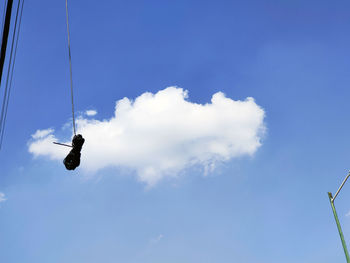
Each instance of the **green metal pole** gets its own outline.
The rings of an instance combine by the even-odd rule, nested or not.
[[[350,263],[350,259],[346,244],[343,233],[342,232],[341,226],[339,221],[338,218],[334,204],[332,195],[329,191],[328,194],[330,202],[333,212],[334,216],[337,226],[341,240],[343,247],[347,262],[348,263]]]

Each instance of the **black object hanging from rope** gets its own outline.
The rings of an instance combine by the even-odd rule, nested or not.
[[[82,145],[84,144],[85,140],[82,136],[83,135],[78,134],[73,137],[72,144],[73,149],[72,149],[63,161],[64,164],[67,170],[73,170],[80,165],[80,161]]]
[[[76,127],[75,122],[74,107],[73,88],[72,67],[71,57],[70,40],[69,24],[68,15],[68,0],[66,0],[66,21],[67,25],[68,43],[69,60],[70,72],[70,80],[71,96],[72,112],[72,116],[73,126],[74,136],[72,140],[72,146],[60,143],[53,142],[56,144],[71,147],[73,148],[66,157],[63,161],[64,164],[67,170],[73,170],[79,166],[80,164],[81,150],[83,145],[85,141],[81,134],[76,135]]]

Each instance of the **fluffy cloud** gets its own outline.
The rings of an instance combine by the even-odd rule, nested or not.
[[[33,139],[41,139],[46,137],[50,134],[54,132],[54,130],[52,129],[48,129],[44,130],[37,130],[32,136]]]
[[[37,130],[32,136],[33,140],[30,143],[29,148],[29,152],[31,152],[36,157],[41,155],[48,156],[50,159],[55,160],[64,158],[67,153],[67,149],[64,147],[59,147],[52,143],[60,141],[52,134],[55,131],[52,129],[47,129],[45,130]],[[69,142],[67,142],[67,144],[72,144]],[[45,136],[40,136],[43,135]]]
[[[0,193],[0,203],[5,201],[8,199],[5,198],[5,194],[1,192]]]
[[[192,103],[188,99],[188,92],[176,87],[169,87],[154,94],[147,92],[138,97],[134,101],[124,98],[116,102],[114,116],[107,120],[87,119],[81,116],[77,120],[78,133],[82,134],[86,140],[82,153],[81,169],[92,173],[106,167],[117,167],[128,168],[136,171],[139,179],[151,186],[164,177],[169,176],[176,176],[180,171],[195,165],[202,165],[206,171],[214,169],[216,163],[247,155],[252,156],[261,145],[261,137],[265,129],[264,122],[265,111],[255,103],[254,99],[250,97],[243,101],[236,101],[226,97],[223,93],[219,92],[214,94],[211,99],[211,103],[203,104]],[[52,129],[36,131],[29,143],[29,152],[36,156],[47,156],[52,159],[62,160],[67,153],[67,149],[53,145],[53,141],[57,140]]]

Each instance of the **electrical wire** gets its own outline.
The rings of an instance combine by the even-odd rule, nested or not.
[[[8,109],[10,96],[12,87],[15,64],[18,46],[20,30],[21,26],[23,12],[24,0],[19,0],[18,3],[15,21],[15,24],[13,34],[11,47],[10,58],[7,74],[7,78],[6,82],[5,93],[3,101],[1,114],[0,125],[0,151],[2,146],[4,134],[6,123]],[[19,21],[17,24],[18,18],[18,14],[19,16]],[[15,47],[16,48],[14,48],[14,44],[16,41]],[[21,9],[20,14],[19,13],[19,9],[20,11]],[[14,53],[13,52],[13,47],[14,49]],[[18,28],[17,30],[17,26],[18,24]],[[13,61],[12,63],[12,59],[13,57]]]
[[[1,112],[0,123],[0,132],[2,133],[3,122],[5,109],[6,103],[8,96],[9,85],[10,75],[12,65],[13,51],[15,39],[16,32],[17,26],[18,16],[19,12],[20,0],[18,2],[18,3],[15,21],[14,30],[12,35],[11,52],[10,50],[9,65],[7,71],[7,76],[6,80],[5,89],[2,106]]]
[[[2,41],[0,55],[0,84],[1,86],[3,72],[5,61],[7,46],[8,38],[10,27],[11,16],[13,3],[13,0],[8,0],[7,2],[5,19],[3,28]]]
[[[4,27],[5,15],[6,5],[6,1],[4,1],[3,14],[2,24],[1,29],[1,36],[3,33]]]

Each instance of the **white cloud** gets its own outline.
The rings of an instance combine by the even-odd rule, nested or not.
[[[88,110],[84,113],[88,116],[95,116],[97,113],[97,111],[95,110]]]
[[[46,130],[37,130],[37,131],[32,137],[34,140],[30,142],[29,147],[29,152],[33,154],[36,157],[43,155],[48,156],[50,159],[55,160],[64,158],[67,153],[67,151],[66,147],[61,147],[54,144],[52,143],[60,141],[52,134],[55,131],[52,129],[48,129]],[[45,136],[40,136],[40,137],[36,134],[45,134]],[[67,144],[71,144],[71,142],[66,142]]]
[[[50,129],[41,130],[37,130],[32,136],[33,139],[40,139],[45,137],[54,131],[53,129],[49,128]]]
[[[153,185],[161,179],[167,176],[175,176],[181,171],[194,165],[202,165],[205,171],[214,171],[216,163],[247,155],[252,156],[261,145],[261,137],[265,129],[264,122],[265,111],[256,104],[253,98],[248,98],[243,101],[235,101],[227,97],[221,92],[216,93],[212,96],[211,103],[203,104],[198,104],[188,101],[188,92],[176,87],[169,87],[154,94],[147,92],[138,97],[133,101],[126,98],[117,101],[114,116],[107,120],[87,119],[81,116],[77,120],[78,132],[82,134],[86,140],[84,147],[83,145],[81,167],[84,171],[95,172],[106,167],[120,167],[129,168],[136,171],[139,179],[149,185]],[[54,146],[52,142],[56,140],[52,129],[35,132],[33,139],[29,144],[29,152],[36,156],[47,156],[61,161],[67,153],[67,148]],[[38,138],[37,134],[47,134]]]
[[[0,193],[0,203],[5,201],[8,199],[5,198],[5,194],[1,192]]]

